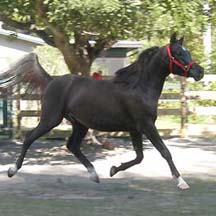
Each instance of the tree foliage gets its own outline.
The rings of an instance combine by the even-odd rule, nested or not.
[[[127,39],[136,39],[140,40],[144,39],[165,38],[175,31],[185,32],[189,37],[196,35],[199,39],[201,36],[201,32],[205,30],[206,16],[203,10],[203,5],[206,0],[197,0],[191,1],[177,0],[108,0],[38,0],[0,0],[0,19],[4,22],[6,27],[17,29],[38,35],[48,44],[57,48],[60,50],[71,73],[76,73],[80,72],[88,77],[91,64],[99,55],[103,50],[108,48],[118,40]]]

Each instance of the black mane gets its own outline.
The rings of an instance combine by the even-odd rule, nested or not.
[[[136,61],[130,65],[126,67],[122,68],[115,72],[115,75],[113,79],[114,83],[118,83],[132,88],[136,87],[142,75],[143,76],[147,76],[148,70],[146,70],[147,67],[151,59],[155,53],[157,53],[159,49],[159,47],[155,46],[145,50],[141,53]]]

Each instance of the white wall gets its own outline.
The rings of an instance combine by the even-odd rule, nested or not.
[[[114,74],[117,70],[126,66],[129,64],[128,58],[120,58],[114,57],[116,58],[106,57],[107,58],[100,57],[102,58],[98,58],[93,62],[96,64],[100,65],[101,68],[104,68],[105,74],[106,75],[112,75],[110,76],[114,75]]]
[[[22,40],[14,38],[10,39],[10,37],[2,35],[0,35],[0,72],[1,72],[7,69],[11,64],[11,63],[15,63],[17,60],[21,58],[28,53],[33,51],[37,44]]]

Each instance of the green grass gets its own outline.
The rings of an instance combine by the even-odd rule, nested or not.
[[[14,215],[19,216],[50,216],[59,215],[63,216],[76,215],[89,216],[89,212],[92,212],[94,209],[93,204],[91,201],[75,200],[70,201],[68,200],[57,200],[59,199],[47,200],[31,199],[23,198],[19,198],[7,196],[2,200],[1,199],[0,208],[0,215],[3,216],[10,216]]]

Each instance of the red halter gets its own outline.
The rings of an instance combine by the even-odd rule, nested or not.
[[[196,63],[194,62],[196,61],[191,61],[189,64],[185,65],[184,65],[173,57],[171,51],[169,43],[166,47],[167,52],[169,59],[169,69],[170,73],[173,73],[173,64],[177,65],[178,66],[184,70],[184,74],[182,74],[186,77],[187,77],[188,71],[189,71],[191,66]]]

